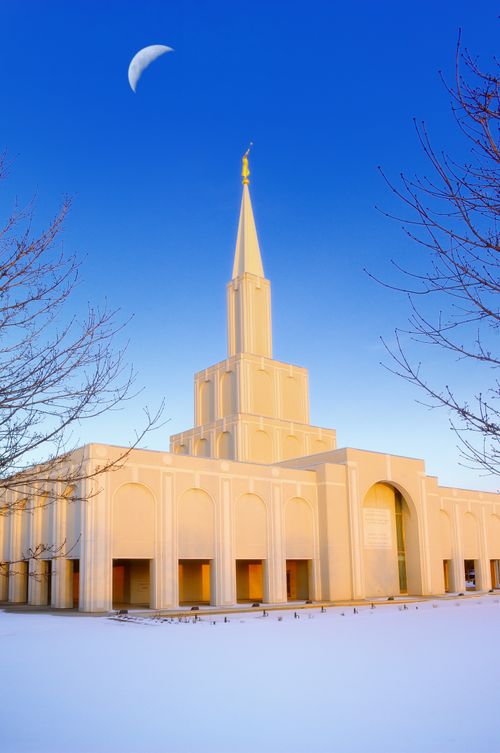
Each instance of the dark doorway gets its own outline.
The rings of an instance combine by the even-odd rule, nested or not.
[[[309,579],[311,560],[286,560],[287,599],[290,601],[301,600],[309,600]]]
[[[451,560],[443,560],[443,567],[444,585],[444,589],[445,593],[449,593],[452,591],[451,584]]]
[[[465,583],[466,589],[471,591],[476,590],[476,560],[464,560]]]
[[[79,560],[77,559],[72,561],[73,565],[72,583],[73,595],[72,602],[73,600],[73,608],[79,609]]]
[[[52,606],[52,583],[53,561],[48,559],[45,564],[45,569],[44,576],[46,580],[47,605]]]
[[[113,608],[144,607],[148,608],[150,604],[150,560],[144,559],[117,559],[113,561]]]
[[[182,605],[209,605],[211,602],[211,582],[212,566],[210,560],[196,560],[187,559],[183,560],[179,560],[179,603]]]
[[[263,564],[262,560],[236,560],[236,580],[237,602],[260,602],[264,600],[264,581]]]
[[[406,566],[406,552],[403,507],[403,497],[399,491],[395,488],[395,518],[396,524],[397,546],[398,568],[399,589],[401,594],[405,594],[408,592]]]
[[[496,559],[497,560],[490,560],[491,584],[491,588],[496,589],[500,588],[500,560]]]
[[[20,592],[19,603],[28,603],[28,593],[29,571],[29,561],[24,561],[17,564],[13,565],[13,569],[18,571],[19,575],[14,577],[19,577],[20,583]]]

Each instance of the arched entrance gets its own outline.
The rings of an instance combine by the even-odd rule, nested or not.
[[[386,482],[373,484],[364,497],[362,515],[363,551],[365,582],[365,593],[367,597],[397,596],[403,594],[417,594],[422,592],[420,561],[418,539],[418,522],[415,508],[398,487]]]

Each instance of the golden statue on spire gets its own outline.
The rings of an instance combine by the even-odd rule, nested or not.
[[[253,142],[250,142],[250,144],[242,159],[242,171],[241,175],[243,179],[242,181],[243,185],[247,184],[248,186],[249,182],[249,177],[250,173],[248,156],[251,148],[253,146]]]

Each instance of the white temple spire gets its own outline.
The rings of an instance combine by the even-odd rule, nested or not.
[[[234,279],[246,273],[250,273],[264,278],[264,273],[259,245],[249,190],[249,178],[250,172],[248,164],[248,158],[249,148],[242,159],[242,175],[243,191],[234,261],[232,278]]]
[[[249,191],[249,180],[248,149],[242,160],[242,174],[243,192],[232,278],[228,286],[228,356],[244,353],[272,358],[271,296],[269,280],[265,279]]]

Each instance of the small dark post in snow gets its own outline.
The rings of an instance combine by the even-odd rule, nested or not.
[[[294,613],[294,617],[295,619],[299,619],[300,617],[296,611]]]
[[[224,617],[224,622],[227,623],[229,622],[229,620],[227,616]]]
[[[326,613],[326,610],[324,606],[322,606],[321,609],[321,613]]]

